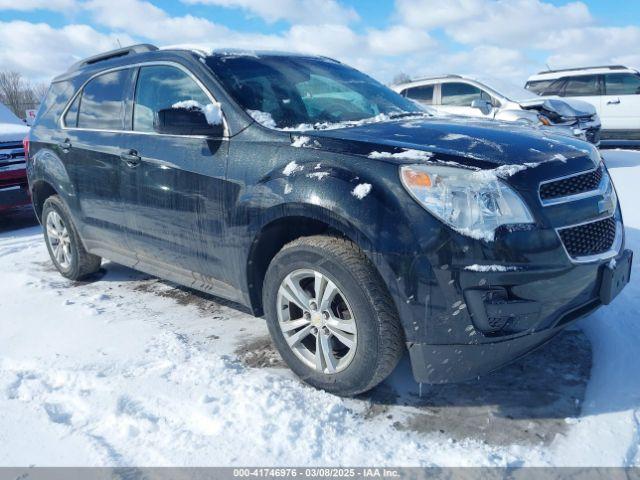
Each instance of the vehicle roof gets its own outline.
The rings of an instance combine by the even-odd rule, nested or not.
[[[64,73],[55,78],[53,82],[64,80],[77,75],[88,72],[94,73],[108,68],[124,66],[128,64],[151,60],[156,57],[161,57],[170,54],[183,55],[188,54],[203,57],[236,57],[240,56],[257,57],[271,57],[276,56],[287,57],[316,58],[337,63],[341,63],[336,60],[328,57],[318,55],[293,52],[263,50],[210,48],[205,45],[174,45],[159,48],[150,44],[137,44],[106,52],[86,58],[75,63]]]
[[[575,76],[610,73],[624,73],[629,72],[634,73],[638,73],[638,71],[634,69],[620,65],[611,65],[607,66],[599,66],[575,68],[571,68],[559,70],[552,70],[540,72],[538,74],[532,75],[528,78],[528,81],[545,80],[551,80],[563,78],[569,76]]]

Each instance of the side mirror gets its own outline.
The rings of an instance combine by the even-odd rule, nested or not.
[[[203,107],[199,105],[194,105],[182,106],[178,104],[174,107],[163,109],[158,112],[158,117],[155,126],[155,130],[159,133],[163,134],[182,135],[197,135],[217,137],[222,137],[224,133],[224,128],[222,120],[222,113],[219,104],[209,104]]]
[[[493,107],[490,101],[485,99],[477,99],[472,101],[471,107],[479,109],[482,113],[487,114],[490,112]]]

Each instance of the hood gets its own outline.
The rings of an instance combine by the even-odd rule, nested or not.
[[[529,100],[519,102],[521,107],[527,109],[542,108],[557,113],[559,116],[567,118],[580,117],[590,117],[597,113],[594,106],[587,102],[579,100],[556,97],[537,97]]]
[[[12,123],[0,123],[0,143],[11,142],[21,142],[26,136],[29,132],[29,127],[20,124]]]
[[[375,123],[349,128],[308,132],[302,134],[316,140],[319,148],[375,158],[381,157],[373,152],[397,153],[385,156],[388,160],[400,163],[415,162],[409,155],[402,155],[406,150],[432,153],[438,159],[485,169],[506,165],[537,163],[555,160],[565,163],[572,159],[581,159],[577,163],[592,165],[597,152],[592,146],[583,141],[512,123],[471,119],[434,117],[415,120],[393,121]]]

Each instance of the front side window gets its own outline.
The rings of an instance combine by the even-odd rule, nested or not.
[[[273,128],[289,128],[296,129],[323,128],[343,122],[353,122],[373,118],[381,114],[391,116],[412,113],[424,113],[419,106],[364,74],[356,70],[334,61],[313,57],[273,55],[254,56],[244,55],[233,56],[215,55],[207,58],[206,63],[237,103],[255,119],[264,125]]]
[[[579,96],[596,96],[600,95],[598,77],[597,75],[585,75],[581,76],[569,77],[566,82],[563,95],[568,97]]]
[[[473,101],[482,99],[490,101],[492,100],[488,94],[475,86],[464,83],[450,82],[441,84],[441,104],[448,106],[461,106],[470,107]]]
[[[538,95],[542,95],[547,94],[547,91],[554,81],[555,80],[539,80],[537,81],[531,81],[527,82],[525,88],[533,92]]]
[[[193,107],[202,108],[211,103],[210,99],[188,74],[177,68],[169,66],[150,66],[141,68],[138,77],[135,96],[133,119],[133,130],[143,132],[153,132],[157,131],[159,111],[179,107]]]
[[[431,105],[433,102],[434,85],[424,85],[410,88],[405,91],[405,96],[410,99],[415,100],[422,103]]]
[[[624,73],[619,73],[615,74],[607,74],[604,76],[605,80],[605,95],[635,95],[640,94],[640,75]]]
[[[128,68],[100,75],[89,81],[83,90],[79,108],[77,126],[81,128],[107,130],[122,130],[124,126],[125,98],[130,72]]]

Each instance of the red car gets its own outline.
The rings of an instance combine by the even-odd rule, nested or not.
[[[23,141],[29,132],[29,128],[22,122],[4,105],[0,104],[0,212],[4,212],[21,206],[28,205],[31,201],[28,189]]]

